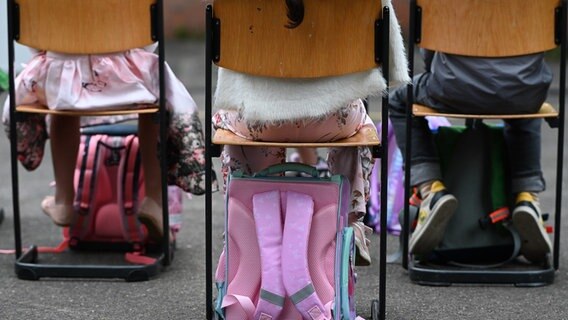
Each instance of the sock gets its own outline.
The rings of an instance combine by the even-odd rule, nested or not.
[[[433,193],[438,192],[445,189],[445,187],[443,183],[439,180],[433,180],[426,182],[419,185],[418,188],[422,199],[425,199],[430,193],[435,192]]]
[[[517,195],[515,203],[517,204],[524,201],[531,202],[537,202],[538,204],[538,196],[536,193],[530,192],[521,192],[517,194]]]

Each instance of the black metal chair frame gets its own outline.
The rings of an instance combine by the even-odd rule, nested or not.
[[[212,273],[213,269],[212,252],[212,189],[211,185],[213,173],[212,162],[212,157],[219,157],[221,153],[221,146],[212,143],[213,132],[211,126],[207,124],[205,128],[206,158],[206,208],[205,212],[206,260],[206,319],[210,320],[214,318],[215,314],[213,300],[213,290]],[[206,10],[206,102],[205,119],[212,119],[212,67],[217,58],[220,42],[219,27],[220,21],[215,18],[212,5],[207,5]],[[388,127],[382,125],[381,138],[381,145],[373,149],[373,156],[381,159],[381,205],[381,215],[380,222],[381,230],[386,230],[386,215],[382,210],[387,207],[388,148],[387,141]],[[386,232],[382,232],[380,236],[379,277],[379,297],[371,302],[372,319],[385,319],[386,273]],[[381,39],[383,44],[389,44],[389,15],[390,9],[385,6],[382,13],[383,19],[377,21],[376,34]],[[389,49],[388,45],[381,45],[376,42],[376,55],[382,57],[377,62],[382,64],[383,76],[388,84],[389,56]],[[382,96],[381,123],[388,123],[388,91]]]
[[[37,246],[33,245],[23,252],[22,247],[19,195],[19,187],[17,149],[17,137],[16,126],[20,115],[16,108],[14,78],[15,80],[14,59],[14,42],[18,40],[18,34],[20,17],[18,4],[13,0],[7,0],[8,14],[8,38],[10,114],[11,169],[13,200],[14,231],[16,256],[15,269],[18,279],[37,280],[44,277],[67,278],[109,278],[124,279],[128,281],[144,281],[157,275],[163,267],[169,265],[173,257],[173,248],[170,244],[169,232],[164,232],[161,247],[161,251],[155,262],[149,265],[139,265],[125,264],[121,265],[53,264],[38,263],[39,254]],[[159,132],[160,141],[167,141],[167,115],[165,107],[165,83],[164,79],[165,51],[163,24],[163,0],[156,0],[155,4],[147,11],[151,16],[153,25],[151,37],[158,42],[159,66],[159,87],[160,91],[158,119],[160,127]],[[159,148],[162,191],[162,203],[168,204],[167,183],[167,174],[166,143],[161,143]],[[168,206],[163,204],[163,230],[169,230],[169,219]]]
[[[548,121],[551,127],[556,127],[558,131],[557,161],[555,199],[555,214],[553,260],[551,266],[550,261],[542,266],[537,266],[527,269],[515,269],[503,267],[488,269],[480,269],[460,268],[448,266],[433,265],[418,261],[408,253],[409,231],[410,222],[408,213],[410,209],[408,201],[405,202],[404,212],[405,212],[402,237],[403,255],[403,267],[407,269],[411,280],[421,285],[448,286],[452,284],[511,284],[517,286],[543,286],[553,283],[556,269],[557,271],[559,266],[562,187],[564,140],[565,96],[566,74],[566,52],[567,2],[563,0],[562,6],[556,9],[556,41],[560,46],[561,59],[560,64],[560,71],[559,116]],[[410,199],[410,182],[411,126],[413,98],[413,85],[409,84],[407,93],[408,103],[406,116],[407,124],[406,132],[405,177],[405,199]],[[412,76],[414,69],[414,47],[420,40],[419,33],[421,29],[418,17],[420,8],[416,5],[416,0],[412,0],[410,6],[410,14],[409,43],[408,47],[410,70]]]

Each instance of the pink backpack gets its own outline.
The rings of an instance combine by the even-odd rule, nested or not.
[[[81,142],[75,170],[75,185],[76,193],[75,206],[77,214],[72,225],[63,233],[69,240],[69,247],[79,249],[115,250],[126,251],[139,251],[143,249],[152,249],[154,244],[148,242],[146,229],[137,219],[138,206],[144,195],[144,178],[140,157],[138,140],[135,126],[117,125],[88,128],[82,131]],[[181,212],[181,190],[176,187],[169,187],[170,216],[178,216]],[[179,219],[172,219],[171,228],[178,232],[180,225]]]
[[[227,185],[225,227],[225,244],[216,272],[216,280],[219,293],[216,303],[216,311],[221,318],[230,320],[243,319],[290,319],[356,319],[354,296],[355,291],[354,262],[354,241],[352,228],[347,227],[347,215],[349,210],[350,188],[348,181],[344,177],[319,178],[316,168],[295,163],[288,163],[270,167],[252,177],[237,172],[230,175]],[[281,176],[288,171],[306,173],[300,177]]]

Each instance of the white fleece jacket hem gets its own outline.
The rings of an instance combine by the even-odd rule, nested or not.
[[[238,110],[247,121],[274,121],[303,119],[320,117],[338,110],[356,99],[383,95],[386,88],[386,82],[378,69],[346,75],[313,79],[283,79],[267,77],[253,76],[232,71],[227,69],[219,68],[218,74],[217,89],[215,93],[215,109]],[[399,23],[392,9],[390,15],[389,74],[390,78],[389,87],[408,83],[410,79],[408,73],[408,64]],[[392,7],[391,0],[382,0],[383,6]]]

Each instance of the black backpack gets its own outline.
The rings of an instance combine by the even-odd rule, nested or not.
[[[460,126],[440,127],[435,135],[445,187],[458,199],[458,208],[447,226],[443,240],[431,254],[425,257],[417,257],[419,260],[461,266],[486,268],[500,266],[516,258],[519,253],[521,240],[511,222],[509,209],[512,202],[509,184],[509,176],[505,144],[502,126],[488,126],[477,120],[466,127]],[[415,221],[419,203],[411,201],[410,221]]]

